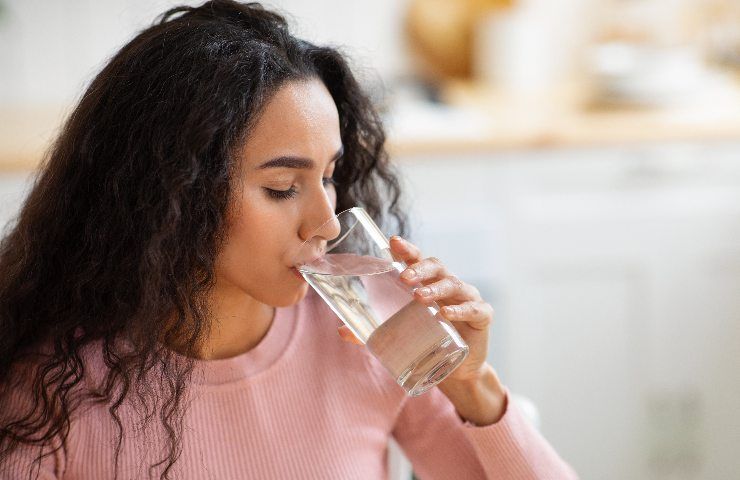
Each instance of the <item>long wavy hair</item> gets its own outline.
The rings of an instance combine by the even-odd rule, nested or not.
[[[117,426],[116,473],[124,431],[118,412],[126,398],[138,399],[144,422],[158,422],[167,433],[165,458],[150,466],[149,473],[168,479],[181,451],[183,401],[198,352],[211,327],[205,298],[214,284],[214,260],[224,240],[236,154],[268,99],[285,82],[315,78],[324,82],[337,106],[345,154],[336,166],[337,212],[359,204],[385,229],[406,236],[407,220],[402,210],[399,176],[384,150],[385,136],[380,117],[349,68],[347,60],[338,49],[318,46],[292,36],[284,17],[257,4],[215,0],[196,7],[182,6],[168,10],[115,54],[88,86],[46,155],[29,194],[0,245],[0,469],[18,448],[38,448],[35,463],[65,447],[72,414],[86,401],[106,406]],[[83,354],[84,348],[95,348],[106,365],[101,382],[83,389],[91,373]],[[160,381],[155,395],[143,379],[153,372]],[[178,345],[188,362],[173,361],[175,353],[164,345]],[[19,409],[12,399],[21,389],[29,399]]]

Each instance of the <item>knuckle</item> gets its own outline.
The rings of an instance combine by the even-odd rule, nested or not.
[[[415,268],[418,272],[422,273],[427,276],[433,273],[436,267],[430,259],[426,259],[419,262]]]
[[[453,276],[448,277],[451,284],[453,288],[458,289],[463,289],[465,284],[458,277],[453,275]]]
[[[415,271],[417,275],[423,275],[424,271],[424,266],[423,262],[418,262],[408,265],[406,270],[413,270]]]

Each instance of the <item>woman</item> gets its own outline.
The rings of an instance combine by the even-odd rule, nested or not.
[[[467,361],[436,389],[411,400],[366,350],[355,346],[348,330],[329,335],[341,322],[291,269],[289,253],[332,214],[359,204],[380,224],[406,235],[397,177],[386,157],[382,125],[338,51],[314,45],[291,36],[282,17],[259,6],[222,0],[172,9],[118,52],[91,84],[68,119],[0,252],[0,320],[3,333],[0,355],[0,478],[85,479],[138,478],[382,478],[385,474],[385,447],[391,434],[401,444],[421,478],[573,478],[575,474],[507,400],[508,392],[485,361],[492,310],[473,287],[456,280],[437,259],[424,258],[415,245],[394,237],[392,251],[409,264],[432,294],[419,302],[435,300],[459,310],[446,312],[472,349]]]

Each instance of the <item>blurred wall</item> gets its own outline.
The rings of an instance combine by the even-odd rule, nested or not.
[[[0,18],[0,85],[0,105],[24,105],[69,104],[81,94],[87,84],[113,53],[168,8],[181,4],[198,5],[204,2],[165,0],[5,0]],[[343,45],[359,65],[371,66],[382,77],[393,76],[404,69],[404,53],[400,47],[399,28],[405,1],[379,0],[371,2],[351,2],[336,0],[286,0],[264,3],[287,13],[296,33],[312,41]]]

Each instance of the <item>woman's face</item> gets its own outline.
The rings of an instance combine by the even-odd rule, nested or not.
[[[291,305],[302,299],[309,285],[292,270],[295,252],[312,232],[335,214],[336,194],[331,178],[342,149],[337,108],[329,92],[319,79],[287,83],[279,89],[266,105],[240,154],[225,245],[216,260],[217,288],[234,289],[234,294],[246,293],[259,302],[277,307]]]

